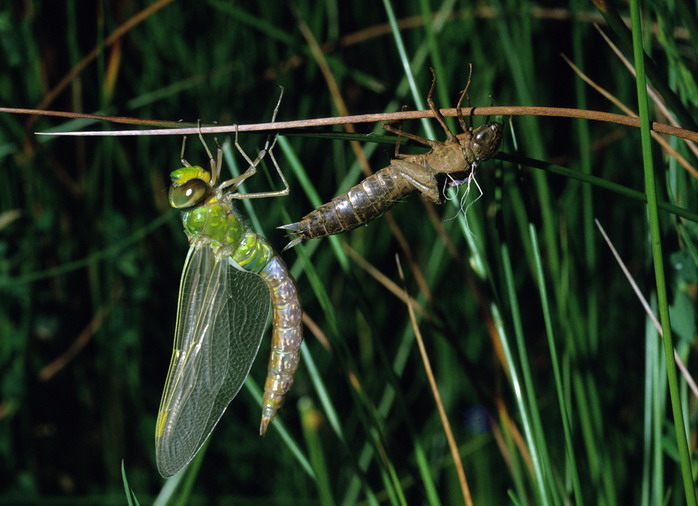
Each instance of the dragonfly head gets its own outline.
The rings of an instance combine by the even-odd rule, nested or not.
[[[211,181],[211,174],[200,166],[186,166],[171,172],[170,177],[172,183],[169,189],[168,199],[171,206],[177,209],[183,209],[195,206],[200,204],[210,196],[212,192]]]

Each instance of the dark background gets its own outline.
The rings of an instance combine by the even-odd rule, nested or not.
[[[671,504],[682,502],[659,340],[591,220],[599,218],[648,299],[654,295],[645,208],[640,202],[563,177],[496,160],[480,167],[477,180],[484,194],[474,205],[427,206],[413,195],[390,213],[401,234],[397,236],[385,217],[335,240],[315,240],[282,255],[297,279],[306,312],[319,330],[305,329],[307,352],[280,419],[314,471],[312,479],[274,425],[264,439],[257,435],[260,407],[246,388],[233,401],[216,430],[192,488],[162,498],[202,504],[296,504],[372,502],[461,504],[462,494],[404,303],[346,254],[346,245],[400,288],[396,253],[406,272],[405,287],[421,306],[420,326],[476,504],[504,504],[512,493],[521,503],[541,504],[538,471],[531,461],[531,440],[542,454],[548,500],[573,497],[571,475],[579,481],[588,504],[638,503],[668,496]],[[402,61],[384,2],[367,2],[172,2],[152,12],[107,48],[102,45],[115,30],[152,4],[145,2],[14,2],[0,10],[0,106],[118,115],[144,119],[230,124],[268,122],[281,86],[285,88],[278,121],[339,115],[339,110],[298,23],[305,23],[320,45],[350,115],[423,107],[433,65],[438,75],[435,99],[441,107],[453,107],[473,65],[470,99],[473,105],[534,105],[619,111],[578,79],[559,56],[562,52],[628,106],[636,110],[635,82],[592,26],[604,18],[588,2],[480,3],[393,2],[408,61]],[[125,128],[120,124],[1,113],[0,124],[0,502],[10,504],[124,504],[120,463],[142,504],[150,504],[164,485],[154,464],[154,423],[171,351],[179,277],[188,246],[178,215],[167,206],[168,173],[179,166],[180,137],[79,138],[37,137],[34,131]],[[556,163],[643,191],[639,132],[619,125],[554,118],[506,117],[502,152]],[[274,152],[292,187],[290,197],[257,200],[239,209],[280,252],[287,240],[276,227],[299,219],[317,204],[300,178],[304,174],[323,203],[363,178],[349,142],[296,136],[287,131]],[[695,337],[695,224],[664,213],[662,226],[676,343],[685,360]],[[647,17],[656,31],[645,38],[665,80],[695,105],[695,36],[670,29],[683,26],[682,9],[648,4]],[[694,210],[695,179],[655,149],[660,198]],[[393,145],[362,142],[373,171],[389,164]],[[542,307],[529,223],[537,231],[549,308]],[[273,171],[265,170],[248,185],[248,192],[281,188]],[[402,125],[408,132],[443,140],[439,127],[414,121]],[[263,381],[269,344],[266,337],[251,376],[258,385]],[[565,444],[559,396],[568,402],[573,456]],[[96,47],[103,49],[49,101],[54,90]],[[252,155],[265,143],[262,135],[241,134],[240,141]],[[405,62],[412,65],[419,105],[406,85]],[[190,141],[187,159],[205,165],[204,151]],[[695,432],[695,400],[685,392],[691,435]],[[512,388],[511,371],[531,377],[528,386]],[[381,134],[380,125],[362,125],[356,131]],[[559,361],[561,386],[556,385],[552,355]],[[545,318],[550,318],[554,350],[546,335]],[[682,143],[671,141],[693,163]],[[444,22],[433,19],[444,8]]]

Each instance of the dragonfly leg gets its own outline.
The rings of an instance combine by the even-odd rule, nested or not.
[[[258,155],[254,162],[249,157],[245,151],[243,150],[238,141],[238,126],[235,124],[235,145],[237,149],[242,155],[245,160],[249,165],[247,170],[239,176],[226,181],[220,185],[219,190],[228,189],[236,190],[246,179],[256,174],[256,166],[265,152],[265,149]]]
[[[393,123],[397,125],[397,131],[393,128],[387,123],[382,126],[386,131],[390,131],[392,133],[396,133],[397,137],[395,145],[394,158],[398,159],[403,158],[399,151],[401,138],[402,134],[402,120],[399,120]],[[407,105],[403,105],[400,110],[403,112],[407,109]]]
[[[223,150],[216,140],[217,148],[217,158],[215,164],[214,163],[213,159],[210,160],[211,166],[212,167],[217,167],[217,175],[219,176],[222,169],[223,154]]]
[[[395,146],[394,151],[394,158],[401,158],[400,152],[399,151],[401,138],[402,130],[402,122],[401,120],[398,124],[398,132],[396,138]],[[405,110],[405,106],[403,106],[401,110]]]
[[[191,167],[191,165],[184,157],[185,150],[187,137],[185,134],[183,137],[180,155],[180,160],[183,166],[186,167]]]
[[[470,98],[468,94],[469,87],[471,83],[472,73],[472,62],[469,65],[469,76],[465,88],[462,92],[460,96],[456,107],[457,109],[457,115],[459,124],[464,132],[472,130],[472,113],[469,117],[470,123],[470,128],[466,127],[465,121],[462,113],[461,104],[465,97],[468,107],[471,107]]]
[[[382,124],[382,128],[389,132],[396,134],[400,137],[404,137],[419,143],[427,145],[431,147],[435,147],[437,145],[441,143],[428,139],[406,132],[402,131],[401,129],[397,129],[390,124]],[[404,155],[400,155],[401,158]]]
[[[434,69],[430,66],[430,70],[432,74],[432,81],[431,85],[430,90],[427,96],[427,102],[437,121],[440,125],[446,134],[447,138],[447,143],[453,143],[458,141],[445,122],[444,118],[439,109],[436,107],[432,97],[435,87],[436,77]]]
[[[236,188],[247,179],[255,174],[257,164],[268,154],[277,173],[282,181],[284,187],[282,190],[266,192],[252,193],[236,193],[230,194],[230,198],[239,199],[264,198],[289,195],[290,187],[274,155],[272,150],[275,145],[278,134],[274,135],[274,139],[270,146],[268,138],[264,148],[260,152],[254,161],[251,161],[237,141],[237,128],[236,130],[236,139],[235,143],[236,147],[250,165],[246,171],[236,178],[226,182],[221,185],[221,189],[231,186]]]
[[[203,145],[208,156],[211,174],[211,184],[214,185],[217,181],[220,176],[221,169],[222,165],[222,150],[218,147],[217,155],[217,159],[214,158],[208,146],[203,137],[201,130],[201,121],[199,118],[197,121],[198,136],[202,145]]]
[[[186,167],[191,167],[191,164],[184,158],[185,154],[185,149],[186,145],[187,137],[185,134],[183,137],[181,149],[180,154],[180,160],[183,166]],[[180,119],[179,121],[180,123],[184,120]]]
[[[258,163],[265,157],[267,153],[271,151],[275,145],[278,134],[274,136],[274,139],[270,147],[270,136],[267,137],[264,147],[258,154],[253,162],[238,142],[238,128],[236,125],[235,142],[235,147],[249,165],[249,166],[243,175],[249,173],[243,180],[255,174]],[[283,87],[280,87],[281,91],[280,95],[272,115],[271,123],[274,123],[276,118],[283,94]]]
[[[256,167],[264,157],[268,154],[278,174],[284,185],[284,189],[276,191],[255,193],[233,193],[229,196],[234,199],[257,198],[263,198],[281,196],[285,196],[289,194],[290,188],[286,179],[273,153],[274,148],[278,137],[278,133],[273,136],[273,139],[270,144],[270,136],[268,136],[263,149],[259,152],[254,161],[246,153],[238,141],[238,129],[236,125],[235,143],[235,147],[249,165],[247,170],[238,177],[226,182],[221,185],[221,189],[231,187],[236,188],[244,182],[248,178],[256,173]],[[272,124],[275,121],[283,94],[283,89],[281,86],[281,92],[272,116]]]
[[[395,145],[394,156],[396,158],[400,158],[401,156],[399,151],[402,132],[402,120],[401,120],[397,122],[397,131],[398,129],[397,136]],[[403,105],[401,108],[401,112],[403,112],[407,109],[407,105]]]
[[[404,160],[400,160],[391,162],[392,167],[417,190],[422,194],[422,196],[435,203],[441,203],[440,195],[437,180],[433,174],[425,171],[422,166],[417,163]]]

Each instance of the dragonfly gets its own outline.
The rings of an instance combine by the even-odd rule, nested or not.
[[[238,177],[219,183],[222,161],[222,150],[219,145],[215,160],[199,131],[199,138],[209,158],[210,169],[192,165],[184,159],[186,136],[182,144],[181,161],[183,166],[170,174],[169,204],[182,212],[183,225],[190,244],[181,276],[173,351],[156,423],[155,442],[157,468],[163,477],[173,476],[188,464],[206,441],[229,404],[241,389],[256,356],[272,309],[272,344],[263,396],[260,435],[264,435],[292,384],[300,358],[302,310],[295,283],[284,262],[265,239],[248,228],[233,206],[235,199],[273,197],[287,195],[290,189],[272,153],[276,138],[269,146],[269,138],[255,160],[251,160],[238,143],[236,131],[235,145],[250,167]],[[239,186],[256,172],[257,164],[268,154],[285,186],[284,190],[260,193],[238,193]]]
[[[382,127],[398,136],[395,151],[395,156],[390,165],[369,176],[346,192],[307,214],[300,221],[278,227],[289,232],[292,239],[283,250],[292,248],[303,240],[337,234],[352,230],[379,217],[399,201],[411,193],[419,191],[424,198],[438,204],[445,200],[445,189],[449,186],[458,186],[469,182],[479,164],[493,156],[499,148],[502,137],[502,123],[489,122],[475,129],[466,125],[461,108],[461,102],[467,95],[470,79],[457,102],[458,120],[463,132],[457,135],[452,133],[432,98],[436,81],[435,75],[432,68],[432,83],[427,98],[427,102],[434,116],[446,134],[446,141],[442,142],[423,138],[403,131],[385,123]],[[406,155],[398,153],[401,136],[429,146],[432,150],[423,154]]]

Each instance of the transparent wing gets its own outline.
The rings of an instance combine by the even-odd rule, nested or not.
[[[173,353],[159,410],[156,428],[156,458],[158,469],[164,477],[172,476],[189,463],[208,437],[230,402],[235,397],[245,380],[259,348],[271,306],[269,290],[264,280],[257,274],[239,270],[226,258],[217,258],[209,247],[193,245],[190,249],[185,262],[180,287]]]

